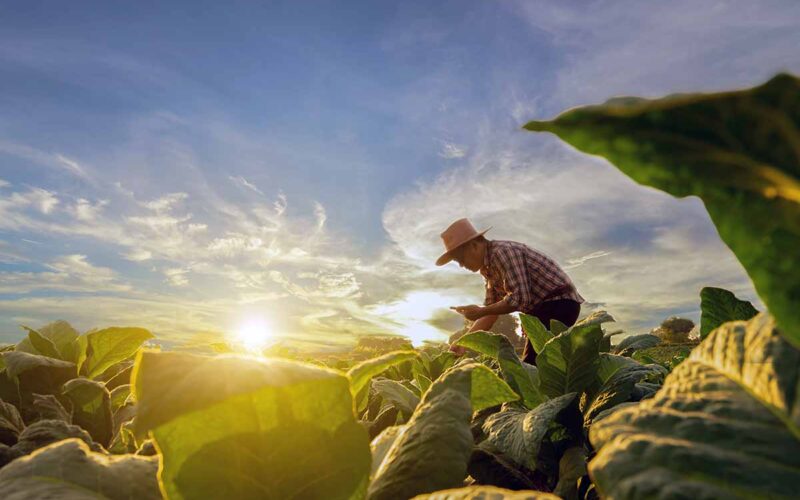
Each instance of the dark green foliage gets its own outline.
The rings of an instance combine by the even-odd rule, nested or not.
[[[701,303],[701,319],[700,334],[701,338],[705,338],[710,332],[725,322],[739,320],[748,320],[757,314],[758,312],[749,301],[744,301],[740,300],[731,292],[725,289],[710,287],[705,287],[700,291]]]
[[[533,121],[524,126],[530,131],[549,131],[586,153],[604,156],[637,182],[658,188],[678,197],[695,195],[701,198],[722,239],[736,255],[749,274],[757,290],[791,342],[800,346],[800,317],[797,313],[800,296],[800,160],[800,79],[783,73],[754,89],[714,94],[683,95],[654,100],[629,98],[612,100],[603,105],[571,109],[550,122]]]
[[[113,436],[112,429],[112,417],[110,399],[110,394],[103,384],[92,380],[81,378],[76,378],[63,385],[62,393],[71,403],[73,411],[73,423],[88,431],[95,442],[108,446]]]
[[[724,324],[712,332],[667,379],[663,390],[639,404],[618,409],[596,419],[590,429],[591,443],[600,451],[588,468],[602,496],[622,499],[655,496],[685,498],[795,498],[800,477],[800,442],[797,423],[798,407],[797,388],[800,381],[800,351],[783,338],[770,315],[760,314],[749,321],[745,327],[735,323]]]
[[[106,498],[110,500],[157,500],[161,498],[156,478],[158,459],[134,456],[112,457],[93,452],[80,439],[68,439],[43,450],[25,460],[16,460],[0,469],[0,490],[5,498],[15,499],[30,498],[58,498],[69,499]]]

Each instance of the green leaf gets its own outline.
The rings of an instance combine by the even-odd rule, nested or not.
[[[510,386],[499,377],[489,368],[482,364],[467,364],[461,365],[460,369],[468,370],[471,376],[470,393],[469,395],[473,410],[475,412],[507,402],[519,400],[519,396],[513,391]]]
[[[406,425],[400,426],[391,426],[385,429],[376,437],[372,440],[370,444],[372,463],[371,475],[374,476],[380,466],[397,438],[406,427]]]
[[[538,317],[530,315],[524,313],[520,313],[519,316],[522,328],[525,334],[530,341],[537,355],[541,352],[545,345],[554,335],[553,333],[549,332],[541,322]]]
[[[63,360],[68,361],[75,362],[74,354],[71,351],[71,347],[74,341],[79,336],[79,332],[72,327],[67,321],[59,320],[39,328],[38,332],[52,342],[61,354]]]
[[[599,310],[593,312],[588,316],[577,322],[574,326],[582,326],[587,325],[596,324],[600,325],[607,322],[614,322],[616,321],[607,311],[603,310]]]
[[[112,377],[107,381],[105,383],[107,389],[112,390],[122,385],[129,385],[131,382],[131,376],[133,365],[132,362],[130,366],[120,371]]]
[[[53,342],[43,336],[37,331],[26,326],[22,325],[22,328],[28,332],[28,339],[32,346],[40,353],[45,356],[57,359],[62,359],[61,356]]]
[[[63,383],[76,376],[76,369],[74,364],[44,356],[14,351],[2,353],[8,375],[17,381],[21,395],[26,401],[32,397],[32,393],[43,394],[58,394]]]
[[[349,379],[339,372],[276,358],[256,358],[227,355],[209,357],[177,352],[145,351],[138,353],[133,374],[133,391],[137,399],[138,415],[134,421],[137,434],[150,431],[164,460],[159,474],[163,493],[170,498],[351,498],[363,496],[369,475],[370,455],[366,430],[355,421]]]
[[[497,360],[504,378],[511,388],[522,398],[525,405],[530,408],[536,407],[546,399],[532,379],[531,374],[523,365],[507,337],[483,331],[466,334],[458,340],[456,344],[486,355]]]
[[[748,320],[757,314],[758,312],[749,301],[744,301],[740,300],[731,292],[725,289],[710,287],[705,287],[700,291],[701,303],[701,319],[700,334],[701,338],[705,338],[710,332],[725,322],[739,320]]]
[[[527,411],[512,407],[507,408],[490,416],[483,424],[483,431],[488,435],[481,446],[500,453],[520,466],[535,471],[539,449],[543,440],[556,416],[574,401],[576,394],[570,393],[544,402],[532,410]]]
[[[551,333],[555,336],[560,334],[567,330],[568,328],[566,325],[559,321],[551,318],[550,325],[550,329]]]
[[[0,399],[0,444],[4,444],[10,446],[16,444],[18,436],[24,430],[25,425],[16,407],[9,403],[4,402]]]
[[[641,365],[629,357],[622,356],[606,353],[600,353],[597,371],[598,379],[601,385],[606,383],[616,372],[623,368],[639,366]]]
[[[375,358],[364,361],[352,367],[347,373],[351,386],[351,392],[354,398],[366,386],[373,377],[380,374],[389,368],[403,362],[417,358],[417,353],[413,351],[394,351]]]
[[[614,352],[618,354],[628,350],[630,352],[655,347],[661,343],[661,339],[655,335],[649,334],[640,334],[626,337],[618,344],[615,347]]]
[[[425,395],[424,394],[429,388],[432,382],[427,376],[421,373],[415,373],[414,374],[415,380],[419,386],[421,394]]]
[[[118,454],[127,454],[134,453],[138,450],[137,442],[133,433],[129,427],[129,423],[126,423],[126,425],[122,426],[116,434],[108,449],[111,453]]]
[[[112,411],[115,411],[119,408],[124,405],[127,399],[131,393],[131,386],[128,384],[117,386],[117,387],[110,391],[110,402]]]
[[[517,398],[509,386],[483,364],[471,362],[450,369],[432,384],[407,424],[392,433],[397,433],[382,462],[378,465],[369,490],[369,498],[374,499],[408,498],[414,495],[459,485],[464,479],[473,446],[473,440],[470,425],[472,413]]]
[[[157,500],[161,498],[156,479],[158,464],[157,458],[148,458],[129,455],[123,456],[111,456],[90,451],[84,442],[74,438],[63,441],[41,450],[31,456],[20,458],[0,469],[0,490],[5,498],[11,499],[34,498],[62,498],[76,499],[103,498],[115,500],[146,499]]]
[[[85,334],[81,335],[73,341],[71,349],[74,355],[76,365],[80,373],[84,373],[83,366],[87,358],[88,354],[88,336]]]
[[[493,452],[479,446],[474,448],[469,461],[468,468],[469,476],[475,480],[472,484],[489,485],[499,485],[514,490],[535,490],[546,485],[544,483],[545,478],[543,474],[532,472],[519,466],[499,453]]]
[[[797,388],[800,383],[800,352],[784,338],[771,317],[763,313],[746,322],[729,322],[714,330],[667,378],[662,389],[653,398],[618,410],[594,422],[590,430],[590,438],[598,453],[589,465],[590,474],[602,497],[620,499],[653,497],[700,498],[796,498],[800,475],[800,401],[797,397]]]
[[[461,488],[449,489],[416,496],[413,500],[507,500],[561,500],[558,496],[550,493],[528,490],[516,491],[490,486],[470,486]]]
[[[88,333],[78,338],[85,338],[86,349],[84,351],[86,356],[81,368],[81,372],[86,374],[87,378],[94,378],[100,375],[111,366],[134,355],[144,342],[154,337],[149,331],[142,328],[120,327],[112,327]]]
[[[695,195],[701,198],[723,241],[730,247],[749,274],[757,291],[791,342],[800,346],[800,316],[796,313],[800,298],[800,199],[800,79],[782,73],[761,86],[746,90],[714,94],[681,95],[656,100],[616,99],[603,105],[571,109],[550,122],[533,121],[524,126],[527,130],[552,132],[581,151],[605,157],[637,182],[660,189],[678,197]]]
[[[456,362],[457,358],[454,353],[448,351],[444,351],[433,358],[430,362],[428,377],[430,380],[434,381],[438,378],[447,370],[453,366]]]
[[[552,493],[564,500],[578,500],[579,496],[578,491],[578,480],[582,477],[587,474],[586,460],[587,456],[586,450],[581,446],[576,446],[566,450],[559,462],[559,473],[558,482]]]
[[[629,360],[629,364],[623,365],[605,380],[588,407],[584,412],[584,427],[588,428],[600,413],[622,403],[630,401],[636,393],[637,385],[641,382],[648,380],[653,380],[660,383],[667,374],[666,369],[656,364],[643,365],[624,357],[622,359]]]
[[[555,397],[573,392],[580,394],[590,386],[595,377],[599,361],[599,344],[603,336],[602,328],[598,325],[587,325],[574,327],[560,334],[549,341],[537,358],[541,391],[548,396]]]
[[[20,393],[16,380],[10,376],[5,368],[1,368],[0,371],[0,399],[18,406],[20,405]],[[4,365],[2,354],[0,352],[0,365]]]
[[[76,425],[70,424],[61,420],[40,420],[28,426],[20,433],[17,444],[13,447],[24,454],[28,454],[54,443],[70,438],[77,438],[81,440],[94,451],[102,451],[102,447],[94,442],[88,432]]]
[[[112,415],[109,392],[101,383],[83,378],[75,378],[64,384],[62,394],[71,402],[73,410],[73,423],[88,431],[95,442],[108,446],[113,436],[112,427]]]
[[[67,410],[55,396],[51,395],[45,395],[33,394],[32,408],[37,417],[37,420],[60,420],[67,423],[72,423],[72,417],[71,412]]]
[[[460,485],[466,475],[467,465],[473,445],[470,423],[473,410],[470,400],[472,389],[472,372],[479,364],[470,364],[447,372],[444,376],[434,382],[408,423],[385,439],[394,439],[374,474],[369,489],[369,499],[374,500],[408,498],[418,494]]]
[[[391,403],[395,406],[408,418],[412,415],[420,400],[420,398],[402,384],[394,380],[386,379],[376,379],[372,381],[372,386],[383,399]]]

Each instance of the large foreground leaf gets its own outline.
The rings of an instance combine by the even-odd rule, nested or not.
[[[534,408],[547,399],[534,382],[532,375],[537,368],[529,365],[530,370],[524,366],[507,337],[483,331],[479,331],[465,335],[455,343],[491,357],[497,360],[504,378],[515,392],[520,395],[527,407]]]
[[[548,493],[537,491],[516,491],[490,486],[471,486],[468,487],[444,490],[422,495],[415,496],[413,500],[560,500],[559,496]]]
[[[517,397],[509,387],[484,365],[471,363],[451,369],[431,385],[408,423],[383,438],[392,442],[387,450],[379,449],[375,454],[383,453],[383,460],[375,471],[368,495],[372,500],[406,498],[419,494],[461,485],[467,473],[467,466],[473,447],[473,440],[470,423],[473,412],[501,403],[501,399],[511,400]]]
[[[354,420],[349,378],[338,372],[280,359],[259,359],[231,356],[207,357],[184,353],[143,351],[138,355],[134,371],[133,390],[138,404],[138,415],[134,421],[138,432],[150,430],[163,457],[160,477],[162,490],[168,498],[356,498],[364,495],[370,468],[369,443],[365,429]]]
[[[93,452],[81,440],[72,438],[41,449],[29,456],[17,459],[0,470],[0,491],[4,500],[24,500],[34,498],[60,498],[73,500],[110,499],[114,500],[147,499],[161,499],[156,478],[158,462],[156,457],[148,458],[129,455],[116,457]]]
[[[573,392],[580,394],[591,385],[595,377],[599,361],[599,344],[603,337],[603,333],[600,325],[593,324],[582,326],[576,326],[560,334],[548,341],[537,358],[537,365],[539,369],[540,388],[543,393],[551,397],[559,396]]]
[[[548,122],[534,121],[524,126],[530,131],[551,131],[581,151],[604,156],[637,182],[658,188],[678,197],[697,195],[702,199],[721,237],[736,255],[751,277],[757,291],[781,325],[783,333],[796,345],[800,347],[800,315],[797,310],[800,299],[800,202],[800,79],[783,73],[758,88],[717,94],[675,96],[657,100],[615,99],[603,105],[573,109]]]
[[[657,497],[670,498],[796,498],[800,475],[800,401],[797,390],[800,379],[800,352],[781,337],[772,318],[762,313],[748,322],[729,322],[714,331],[668,376],[662,389],[651,399],[615,411],[608,416],[595,421],[590,430],[590,440],[599,451],[589,466],[590,473],[602,496],[616,499]]]
[[[701,317],[700,334],[701,338],[705,338],[710,332],[722,324],[728,321],[741,320],[748,320],[757,314],[758,312],[749,301],[744,301],[739,299],[731,292],[724,289],[712,287],[705,287],[700,291],[701,303]]]

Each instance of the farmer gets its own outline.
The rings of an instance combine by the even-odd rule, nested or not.
[[[490,228],[479,233],[467,218],[462,218],[451,224],[441,235],[446,251],[435,263],[439,267],[453,260],[471,272],[480,272],[486,280],[486,291],[484,305],[465,305],[452,308],[474,323],[468,331],[489,331],[499,315],[518,311],[535,316],[549,329],[551,319],[555,319],[569,327],[575,324],[580,312],[580,304],[585,301],[578,293],[572,281],[557,263],[546,255],[524,244],[512,241],[488,240],[483,236]],[[535,365],[536,354],[528,338],[523,353],[523,361]]]

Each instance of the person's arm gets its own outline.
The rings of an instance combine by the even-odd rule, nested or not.
[[[507,297],[493,304],[486,306],[473,305],[457,306],[450,308],[461,314],[467,319],[471,321],[477,321],[490,316],[496,318],[497,316],[510,313],[517,310],[516,306],[510,303],[508,295]],[[491,323],[495,322],[493,319]]]
[[[489,316],[493,316],[496,321],[497,316],[511,313],[517,311],[517,307],[509,302],[507,297],[499,301],[487,306],[482,307],[481,310],[482,319]],[[495,321],[493,319],[492,323]]]
[[[475,321],[465,334],[466,334],[478,331],[489,331],[497,319],[498,316],[494,315],[487,315],[489,316],[484,316]],[[458,356],[465,354],[467,348],[454,344],[450,344],[449,350]]]
[[[495,315],[488,315],[480,318],[476,321],[473,324],[470,328],[467,333],[478,331],[489,331],[499,316]]]

